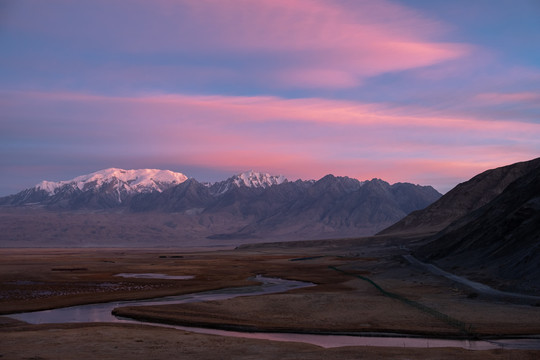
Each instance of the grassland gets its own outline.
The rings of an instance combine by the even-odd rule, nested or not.
[[[360,239],[293,243],[246,247],[234,250],[166,249],[0,249],[0,314],[97,302],[156,297],[252,284],[248,278],[256,274],[314,282],[317,286],[279,294],[244,297],[221,301],[118,309],[122,315],[178,324],[257,331],[287,331],[317,333],[353,333],[380,332],[423,335],[434,337],[477,337],[481,338],[540,334],[539,308],[535,304],[513,303],[474,294],[471,290],[412,266],[400,256],[404,252],[397,239],[380,237]],[[511,350],[470,351],[461,349],[343,348],[324,349],[312,345],[212,336],[142,325],[102,324],[65,324],[31,325],[3,319],[0,329],[0,356],[13,359],[36,358],[48,359],[69,349],[77,349],[78,355],[67,353],[66,358],[149,358],[164,358],[172,354],[198,359],[229,357],[250,359],[299,358],[303,359],[342,358],[532,359],[540,356],[540,351]],[[163,273],[171,275],[195,275],[193,279],[179,280],[119,278],[115,274],[130,273]]]

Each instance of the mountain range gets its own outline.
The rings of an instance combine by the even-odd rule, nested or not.
[[[158,223],[147,226],[158,230],[153,240],[158,244],[162,231],[166,232],[169,243],[175,238],[180,242],[186,237],[193,239],[199,237],[217,240],[290,240],[328,238],[370,235],[396,222],[411,212],[425,207],[438,199],[442,195],[430,186],[422,186],[405,183],[390,184],[380,179],[361,181],[351,178],[328,175],[318,180],[303,180],[289,181],[284,177],[251,171],[233,176],[226,180],[213,183],[204,183],[172,171],[148,169],[136,170],[125,170],[112,168],[77,177],[71,180],[56,182],[43,181],[34,187],[0,199],[0,205],[19,221],[28,212],[40,213],[33,218],[50,218],[55,212],[76,222],[66,227],[65,234],[56,232],[52,226],[47,227],[47,221],[36,225],[38,221],[27,216],[21,224],[16,238],[29,240],[32,235],[24,236],[22,228],[29,225],[42,236],[54,231],[53,242],[60,242],[62,237],[75,236],[72,226],[86,228],[99,225],[89,225],[98,217],[108,214],[108,219],[102,220],[107,231],[94,231],[108,234],[112,242],[122,234],[121,223],[128,218],[153,219]],[[111,217],[117,217],[118,226],[110,222]],[[92,234],[85,231],[87,240],[91,242]],[[82,219],[75,221],[78,215]]]
[[[432,263],[446,270],[503,290],[540,295],[540,174],[540,158],[488,170],[458,185],[443,196],[430,187],[403,183],[391,184],[379,179],[365,181],[328,175],[316,181],[289,181],[283,177],[249,171],[215,183],[201,183],[182,174],[164,170],[132,170],[108,169],[60,182],[41,182],[34,187],[0,199],[0,246],[128,246],[167,246],[233,244],[270,241],[359,237],[377,232],[382,244],[391,238],[421,260]]]
[[[32,188],[26,189],[14,195],[0,198],[0,205],[43,205],[50,209],[78,210],[83,209],[108,209],[117,207],[128,208],[130,201],[144,194],[154,196],[184,183],[184,187],[195,186],[200,186],[208,189],[208,196],[218,196],[236,188],[242,187],[263,189],[270,186],[280,184],[287,181],[284,176],[275,176],[251,171],[236,175],[224,181],[213,183],[199,183],[193,179],[189,179],[184,174],[167,170],[148,169],[128,170],[113,168],[109,168],[89,174],[76,177],[70,180],[54,182],[48,181],[42,181]]]

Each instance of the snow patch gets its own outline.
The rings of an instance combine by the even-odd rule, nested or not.
[[[160,192],[169,187],[180,184],[189,179],[183,174],[166,170],[150,169],[128,170],[113,168],[109,168],[85,175],[79,176],[70,180],[56,182],[42,181],[34,187],[38,190],[44,190],[50,195],[54,195],[57,189],[61,188],[67,185],[82,191],[91,186],[99,188],[105,185],[112,184],[113,188],[119,192],[122,190],[132,193],[147,192],[156,191]]]
[[[225,193],[235,187],[264,188],[284,183],[288,181],[283,175],[271,175],[267,173],[261,173],[250,170],[250,171],[235,175],[227,180],[220,182],[215,182],[211,187],[213,195],[219,196]]]
[[[262,173],[251,171],[246,172],[236,175],[232,178],[234,183],[238,186],[244,186],[258,188],[265,188],[274,185],[282,184],[288,180],[283,175],[271,175],[267,173]]]

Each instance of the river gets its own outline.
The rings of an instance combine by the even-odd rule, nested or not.
[[[277,293],[316,285],[304,282],[258,276],[253,279],[260,281],[260,285],[232,288],[182,295],[143,300],[123,301],[82,305],[41,311],[12,314],[6,316],[33,324],[60,323],[81,323],[102,322],[125,323],[142,323],[131,319],[115,317],[112,313],[113,308],[125,306],[140,306],[174,304],[215,300],[223,300],[241,296],[250,296]],[[367,336],[345,335],[322,335],[291,333],[242,332],[168,325],[156,323],[144,323],[150,325],[172,328],[199,333],[257,339],[280,341],[309,343],[326,348],[348,346],[410,347],[419,348],[442,347],[457,347],[471,350],[508,349],[540,349],[540,339],[521,339],[487,340],[477,341],[412,337],[405,334],[401,336],[380,334],[371,334]]]

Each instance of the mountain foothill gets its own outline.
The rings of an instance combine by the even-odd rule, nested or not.
[[[19,241],[27,244],[33,241],[44,244],[85,243],[89,245],[129,245],[127,229],[135,227],[142,231],[137,234],[133,233],[131,245],[161,245],[177,245],[198,239],[218,241],[300,240],[370,235],[394,223],[412,211],[426,207],[442,196],[434,188],[406,183],[391,184],[379,179],[361,181],[352,178],[327,175],[317,181],[307,180],[288,181],[285,177],[251,171],[233,176],[226,180],[213,183],[203,183],[179,173],[163,170],[125,170],[112,168],[77,177],[67,181],[53,182],[43,181],[34,187],[0,199],[0,205],[19,226],[19,231],[8,231],[8,242],[13,245]],[[73,226],[85,235],[77,234]],[[141,230],[142,222],[147,227]]]
[[[540,294],[540,157],[532,160],[518,163],[486,171],[457,186],[425,209],[415,211],[378,234],[388,236],[408,236],[426,234],[419,246],[414,248],[413,253],[417,258],[436,265],[450,272],[462,275],[507,291],[515,291],[521,293]]]

